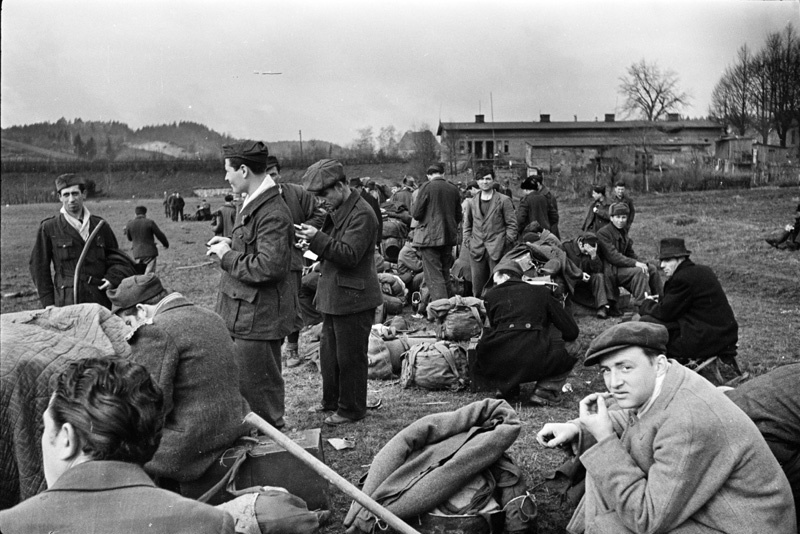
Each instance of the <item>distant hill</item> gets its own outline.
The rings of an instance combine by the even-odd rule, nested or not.
[[[228,135],[221,134],[195,122],[174,122],[170,124],[147,126],[134,130],[119,122],[84,121],[78,118],[72,121],[62,118],[54,123],[46,122],[20,126],[14,126],[0,130],[2,138],[0,157],[4,159],[96,159],[121,160],[156,159],[203,159],[220,157],[220,146],[237,140]],[[338,156],[342,150],[340,146],[323,141],[310,140],[303,142],[302,155],[309,160]],[[272,142],[265,140],[271,152],[281,158],[297,158],[301,155],[300,141],[282,141]]]

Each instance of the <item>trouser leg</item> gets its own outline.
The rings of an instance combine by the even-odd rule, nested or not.
[[[448,298],[448,294],[447,281],[449,277],[449,269],[452,265],[452,260],[447,270],[448,275],[446,279],[444,275],[445,270],[444,259],[442,253],[442,247],[422,247],[418,249],[422,260],[424,277],[432,301],[441,299]]]
[[[282,428],[284,424],[285,400],[285,388],[281,370],[280,340],[254,340],[234,339],[237,351],[236,360],[239,371],[241,394],[248,402],[252,411],[277,428]]]
[[[650,288],[650,295],[658,295],[659,297],[663,297],[663,283],[660,275],[656,266],[648,262],[648,284]]]
[[[479,260],[475,260],[474,258],[470,258],[470,269],[473,286],[473,290],[476,294],[476,297],[481,298],[485,286],[489,279],[490,273],[490,267],[489,263],[490,259],[487,254],[484,254],[483,258]]]
[[[323,407],[328,408],[336,408],[339,415],[352,419],[362,419],[366,414],[368,356],[367,358],[368,340],[374,314],[374,309],[341,316],[323,314],[323,323],[320,352],[323,378]]]
[[[606,277],[602,274],[592,274],[590,277],[591,290],[594,300],[595,307],[599,308],[608,305],[609,301],[607,297],[606,286]]]
[[[634,267],[617,268],[617,281],[619,285],[626,288],[631,294],[634,306],[639,306],[644,301],[645,295],[649,290],[648,277],[641,269]]]

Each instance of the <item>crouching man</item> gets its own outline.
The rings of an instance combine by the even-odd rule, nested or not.
[[[156,274],[149,274],[125,278],[117,289],[108,291],[114,313],[122,317],[134,330],[129,340],[132,360],[146,367],[163,391],[165,407],[165,423],[160,447],[144,468],[150,475],[156,477],[160,486],[181,492],[212,468],[219,466],[217,460],[239,437],[248,433],[248,428],[241,421],[250,410],[240,392],[238,371],[235,358],[236,348],[222,319],[215,313],[195,305],[177,292],[167,293]]]
[[[0,531],[6,534],[41,532],[85,533],[94,532],[173,534],[178,533],[234,533],[234,520],[225,512],[156,487],[142,468],[155,454],[161,439],[164,402],[162,393],[143,366],[122,358],[87,358],[72,362],[53,382],[54,393],[43,416],[42,456],[48,489],[8,510],[0,512]]]
[[[569,533],[606,533],[610,534],[651,532],[710,533],[746,533],[765,532],[787,534],[796,532],[794,505],[788,481],[755,425],[733,402],[703,378],[665,356],[668,334],[665,327],[650,323],[630,322],[613,326],[595,338],[588,349],[584,366],[599,365],[608,393],[593,393],[580,402],[580,418],[563,424],[547,423],[537,434],[538,443],[552,448],[578,440],[584,451],[580,458],[586,469],[586,493],[567,527]]]

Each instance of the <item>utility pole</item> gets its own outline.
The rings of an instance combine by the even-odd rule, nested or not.
[[[299,130],[300,150],[300,158],[301,166],[303,166],[304,165],[303,150],[302,131],[303,130]]]

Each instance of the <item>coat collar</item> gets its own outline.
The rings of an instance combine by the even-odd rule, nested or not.
[[[166,303],[162,299],[163,305],[159,304],[156,314],[163,313],[177,308],[189,306],[193,306],[193,303],[189,301],[182,295],[178,293],[173,293],[164,298],[169,299]]]
[[[246,222],[252,215],[256,211],[263,205],[269,201],[280,195],[280,191],[279,187],[275,186],[269,188],[261,193],[250,203],[241,210],[240,215],[242,224],[246,224]]]
[[[470,199],[475,209],[473,215],[484,219],[488,219],[491,215],[499,206],[501,201],[499,197],[500,193],[496,191],[489,200],[489,204],[488,209],[486,214],[481,214],[480,209],[480,193],[474,196]]]
[[[350,194],[345,202],[336,210],[329,214],[334,224],[335,228],[339,229],[354,208],[361,196],[359,192],[351,188],[350,189]],[[368,209],[372,210],[372,206]],[[368,201],[364,200],[365,204]]]
[[[88,461],[71,468],[61,475],[52,487],[47,492],[80,490],[85,491],[99,491],[127,487],[143,486],[148,487],[156,487],[140,465],[127,462],[115,461]]]

